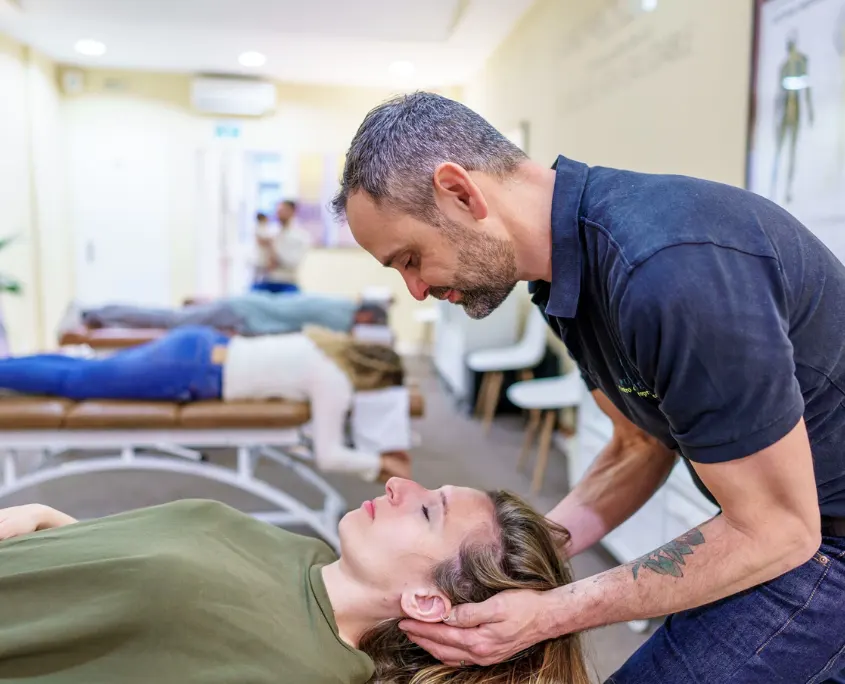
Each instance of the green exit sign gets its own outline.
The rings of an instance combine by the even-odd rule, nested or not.
[[[215,127],[215,137],[220,138],[226,138],[235,139],[240,137],[241,133],[241,124],[234,122],[218,122]]]

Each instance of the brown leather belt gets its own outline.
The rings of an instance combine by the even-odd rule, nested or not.
[[[822,534],[826,536],[845,537],[845,518],[838,518],[823,516],[822,519]]]

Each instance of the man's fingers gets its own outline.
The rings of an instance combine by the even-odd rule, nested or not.
[[[462,604],[454,607],[448,620],[448,624],[460,628],[470,628],[493,622],[499,622],[503,619],[498,608],[498,604],[493,598],[482,603],[474,604]]]
[[[426,623],[414,620],[403,620],[398,626],[412,638],[419,637],[446,646],[460,648],[468,648],[472,633],[460,628],[440,623]]]
[[[409,639],[428,652],[436,658],[445,664],[454,667],[470,665],[474,663],[470,654],[459,649],[442,645],[424,638],[415,636],[408,634]]]

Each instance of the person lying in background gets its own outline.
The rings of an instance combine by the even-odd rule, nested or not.
[[[387,325],[387,311],[377,304],[355,302],[353,299],[323,295],[298,293],[276,295],[259,292],[224,298],[213,302],[193,304],[176,309],[143,307],[117,304],[84,310],[79,313],[79,318],[84,325],[90,328],[172,329],[188,325],[208,326],[246,336],[299,332],[308,324],[346,333],[357,325]]]
[[[256,261],[257,279],[251,288],[255,291],[262,291],[274,293],[298,292],[298,271],[310,245],[310,235],[295,223],[296,203],[291,200],[284,200],[277,205],[278,233],[270,233],[268,223],[259,221],[256,230],[256,242],[257,254]]]
[[[388,346],[356,342],[346,335],[315,328],[301,333],[255,337],[227,336],[211,327],[187,326],[170,332],[154,341],[100,358],[75,358],[54,353],[0,359],[0,388],[18,393],[62,397],[78,401],[94,399],[187,402],[221,399],[225,401],[281,399],[310,402],[314,461],[321,470],[355,474],[368,481],[410,473],[410,459],[406,452],[372,453],[347,447],[344,440],[346,419],[351,407],[354,392],[401,386],[405,377],[400,357]]]
[[[339,524],[340,558],[322,541],[276,528],[215,501],[186,500],[81,522],[46,506],[30,505],[0,511],[0,596],[4,616],[0,629],[0,681],[37,681],[41,684],[89,684],[99,682],[178,684],[376,684],[587,684],[590,680],[577,635],[538,643],[502,664],[487,667],[443,665],[406,638],[398,623],[408,617],[431,622],[447,620],[454,605],[491,598],[512,589],[549,590],[572,582],[570,571],[557,554],[556,539],[567,535],[512,494],[449,486],[430,491],[409,480],[393,478],[386,483],[385,494],[346,514]]]

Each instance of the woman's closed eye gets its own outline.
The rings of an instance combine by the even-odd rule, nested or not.
[[[427,521],[430,521],[429,511],[428,507],[423,505],[421,508],[422,508],[422,512]]]

